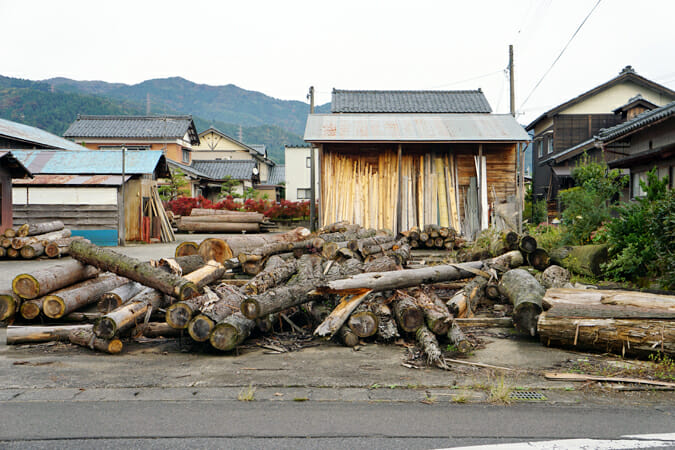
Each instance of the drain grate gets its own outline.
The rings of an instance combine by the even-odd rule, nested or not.
[[[537,392],[529,391],[515,391],[510,394],[509,398],[513,400],[534,401],[540,401],[547,400],[547,397],[541,393]]]

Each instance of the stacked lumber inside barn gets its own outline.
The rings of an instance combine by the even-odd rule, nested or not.
[[[40,257],[59,258],[68,254],[70,242],[85,239],[80,236],[72,236],[71,230],[65,228],[63,222],[59,221],[49,221],[51,222],[31,223],[7,229],[0,237],[0,259],[35,259]]]
[[[176,226],[179,232],[220,233],[237,233],[241,232],[256,233],[273,230],[277,226],[261,213],[198,208],[193,208],[189,216],[181,216],[175,218]]]
[[[526,336],[541,339],[544,344],[634,354],[660,351],[675,354],[675,334],[672,325],[675,297],[563,289],[569,282],[569,272],[544,258],[541,270],[526,265],[538,247],[535,241],[521,237],[515,242],[504,233],[494,246],[499,256],[428,266],[412,265],[409,237],[341,222],[330,224],[314,234],[302,228],[274,235],[227,235],[176,248],[176,254],[159,261],[143,262],[80,240],[69,244],[71,258],[54,267],[17,276],[10,289],[0,289],[0,320],[13,322],[7,331],[8,344],[61,340],[107,353],[119,353],[127,342],[139,336],[179,338],[193,342],[195,352],[206,348],[227,352],[246,346],[248,341],[281,332],[334,340],[351,347],[374,341],[386,343],[402,338],[415,343],[426,364],[444,369],[448,367],[447,351],[465,353],[474,348],[473,326],[513,326]]]

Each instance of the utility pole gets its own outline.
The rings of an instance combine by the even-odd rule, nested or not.
[[[510,91],[510,113],[514,118],[516,114],[515,107],[515,101],[514,78],[514,73],[513,50],[513,45],[509,45],[509,69]]]
[[[316,165],[314,147],[310,146],[310,220],[310,229],[312,232],[316,231],[316,197],[315,186],[316,180],[315,169]],[[314,87],[310,85],[308,96],[310,103],[310,115],[314,113]]]

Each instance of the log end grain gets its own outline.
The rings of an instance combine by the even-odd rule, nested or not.
[[[36,278],[29,274],[18,274],[14,279],[12,283],[12,288],[15,293],[20,297],[26,299],[33,299],[39,296],[40,290],[39,282]]]
[[[166,321],[172,328],[179,329],[186,329],[191,319],[193,314],[193,310],[187,304],[180,302],[172,304],[167,308],[166,313]]]
[[[20,308],[20,313],[23,318],[27,320],[32,320],[39,316],[41,312],[42,302],[34,301],[26,301],[28,302],[23,302]]]
[[[224,261],[233,257],[233,253],[230,247],[223,239],[213,238],[208,238],[200,243],[198,249],[198,254],[206,261],[214,260],[222,264]]]
[[[175,257],[188,256],[193,255],[197,255],[199,246],[197,243],[188,241],[189,242],[183,242],[176,247],[175,253]]]
[[[521,238],[519,246],[520,250],[525,253],[530,254],[528,253],[533,253],[537,248],[537,243],[535,238],[531,236],[526,235]]]
[[[227,323],[219,323],[214,328],[209,340],[212,346],[217,349],[223,351],[228,351],[234,349],[239,341],[239,337],[238,330],[233,326]]]
[[[16,312],[18,304],[17,299],[15,299],[13,295],[9,294],[0,294],[0,321],[8,320],[12,318]]]
[[[63,316],[65,312],[65,303],[61,297],[54,295],[49,295],[44,298],[43,305],[43,312],[46,316],[50,318],[55,319],[59,318]]]
[[[177,294],[177,298],[182,301],[195,297],[199,295],[199,290],[196,284],[192,282],[188,282],[180,285]]]
[[[369,311],[360,311],[352,314],[348,320],[347,324],[354,334],[361,338],[370,337],[377,333],[379,321],[376,315]]]
[[[345,346],[354,347],[359,344],[359,338],[350,328],[346,326],[342,326],[338,331],[338,336]]]
[[[117,339],[112,339],[108,344],[107,351],[108,353],[113,354],[118,354],[121,352],[123,348],[123,344],[121,340]]]
[[[241,306],[240,304],[240,309],[243,315],[247,318],[253,320],[259,317],[260,313],[260,308],[256,299],[252,297],[249,297],[242,301]]]
[[[109,292],[102,295],[100,299],[97,304],[98,311],[105,314],[112,311],[122,305],[122,300],[120,296],[114,293]]]
[[[536,269],[540,271],[544,271],[550,264],[550,259],[548,254],[545,250],[541,248],[537,248],[533,253],[528,254],[527,258],[530,265]]]
[[[94,324],[93,329],[94,334],[100,338],[105,339],[112,339],[117,332],[117,325],[114,320],[104,316],[97,320]]]
[[[187,328],[188,332],[192,339],[198,342],[204,342],[209,340],[211,334],[216,324],[208,317],[202,314],[200,314],[191,319]]]

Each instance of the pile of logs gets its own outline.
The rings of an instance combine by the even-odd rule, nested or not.
[[[222,233],[230,233],[240,232],[257,233],[267,231],[276,228],[276,225],[268,219],[261,213],[198,208],[194,208],[189,216],[181,216],[175,217],[175,223],[179,232]]]
[[[595,291],[558,289],[569,281],[569,271],[552,265],[536,278],[534,268],[522,268],[537,246],[523,237],[517,241],[520,248],[478,261],[410,268],[410,238],[338,222],[311,234],[305,228],[274,235],[238,235],[180,244],[174,257],[145,263],[80,240],[70,244],[72,259],[47,269],[17,276],[10,292],[0,294],[0,320],[17,322],[41,320],[42,326],[18,325],[7,327],[7,344],[62,340],[112,354],[122,351],[125,339],[141,336],[189,336],[198,350],[204,346],[226,352],[241,346],[249,337],[284,330],[333,339],[351,347],[370,340],[389,342],[400,337],[415,340],[431,366],[448,367],[443,349],[448,346],[458,352],[468,352],[474,344],[466,326],[513,326],[529,336],[539,336],[544,344],[623,352],[659,350],[672,354],[675,350],[674,298],[661,297],[657,306],[646,306],[649,301],[635,293],[611,296]],[[501,317],[475,317],[476,310],[488,311],[500,304]],[[90,322],[62,326],[65,321]],[[81,310],[88,305],[95,312]],[[511,317],[502,317],[505,309]]]
[[[412,249],[419,248],[442,249],[452,250],[459,247],[464,243],[464,239],[462,239],[452,227],[441,227],[437,225],[427,225],[421,230],[417,227],[412,228],[403,234],[408,237]]]
[[[47,222],[30,224],[26,224],[16,227],[6,229],[4,233],[0,236],[0,258],[5,259],[34,259],[44,255],[50,258],[58,258],[68,254],[70,243],[77,240],[85,239],[78,236],[71,236],[71,231],[65,228],[61,221]]]

